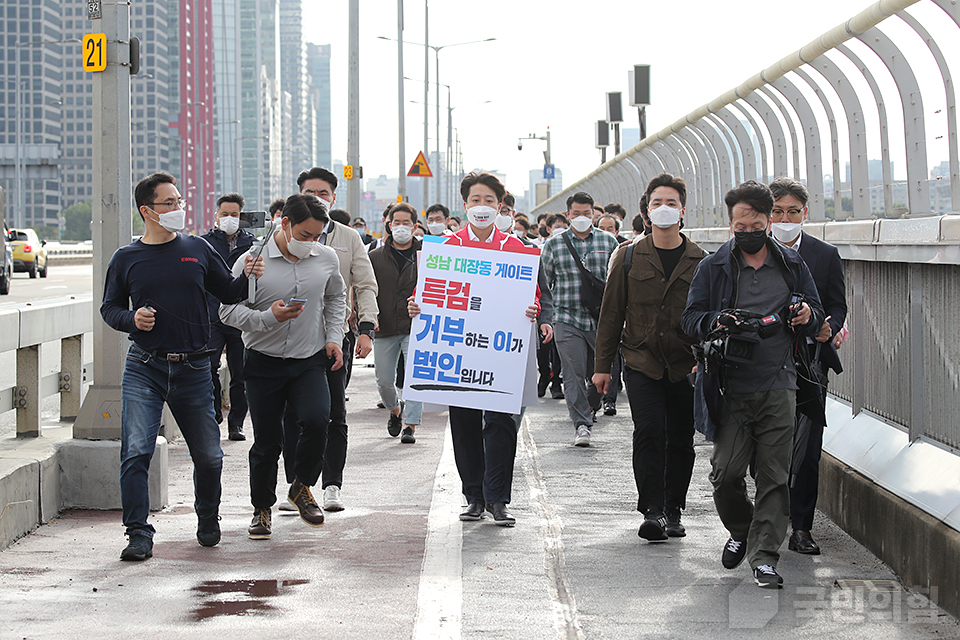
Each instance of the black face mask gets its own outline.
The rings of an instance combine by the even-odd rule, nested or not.
[[[734,233],[736,240],[736,244],[744,253],[752,255],[757,253],[765,246],[767,235],[765,230],[758,230],[756,231],[738,231]]]

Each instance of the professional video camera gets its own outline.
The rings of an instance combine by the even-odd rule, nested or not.
[[[785,329],[780,314],[769,314],[765,315],[741,309],[728,309],[722,311],[718,319],[718,327],[713,330],[702,343],[693,346],[693,352],[698,362],[705,366],[706,371],[717,370],[723,366],[739,366],[753,364],[757,359],[761,341]]]

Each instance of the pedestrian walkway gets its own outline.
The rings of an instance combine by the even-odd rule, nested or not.
[[[191,466],[182,440],[170,445],[170,506],[151,517],[157,531],[153,558],[139,564],[118,561],[124,542],[119,512],[68,511],[0,553],[0,638],[174,637],[341,638],[636,638],[950,638],[960,637],[960,625],[915,591],[904,591],[890,570],[826,519],[819,516],[814,529],[824,555],[809,558],[783,549],[779,569],[786,583],[782,591],[758,590],[745,564],[733,571],[723,570],[718,559],[727,536],[714,512],[708,477],[710,444],[700,442],[685,520],[688,537],[657,544],[639,540],[631,460],[631,424],[625,398],[616,417],[598,417],[590,448],[575,448],[564,401],[545,399],[525,413],[511,509],[518,521],[516,528],[496,527],[491,520],[462,523],[458,520],[459,485],[446,428],[446,414],[426,413],[415,445],[404,445],[386,433],[387,411],[378,409],[373,370],[358,360],[349,391],[350,444],[342,494],[347,510],[327,514],[323,527],[308,527],[294,514],[274,511],[273,538],[264,542],[247,539],[250,516],[246,455],[251,443],[225,440],[221,544],[203,549],[195,541]]]

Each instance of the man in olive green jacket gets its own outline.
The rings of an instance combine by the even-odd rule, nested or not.
[[[634,423],[633,446],[633,467],[638,493],[638,510],[646,516],[638,531],[640,537],[651,541],[684,536],[685,531],[680,519],[695,460],[693,444],[693,390],[686,377],[696,364],[691,349],[694,339],[684,334],[680,326],[681,315],[686,305],[688,290],[698,264],[706,254],[701,248],[680,233],[687,189],[682,178],[663,173],[650,182],[645,193],[653,232],[634,243],[624,245],[611,260],[597,331],[595,371],[609,372],[618,347],[622,350],[625,367],[624,380]],[[592,380],[602,394],[611,382],[609,373],[595,373]],[[629,268],[623,266],[629,253]]]

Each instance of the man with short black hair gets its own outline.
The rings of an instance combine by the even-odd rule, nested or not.
[[[690,280],[705,252],[680,232],[680,221],[685,213],[686,185],[683,179],[669,174],[661,174],[649,182],[645,192],[653,208],[654,227],[651,235],[624,246],[612,259],[597,334],[596,371],[592,379],[602,393],[612,386],[608,367],[622,353],[625,380],[633,424],[633,468],[638,495],[637,508],[645,516],[637,534],[650,542],[686,536],[681,520],[695,460],[694,445],[693,391],[686,377],[695,363],[691,350],[695,341],[681,331],[680,322],[686,303]]]
[[[285,200],[281,198],[272,202],[269,207],[269,213],[272,219],[275,223],[279,224],[281,219]]]
[[[426,210],[426,214],[427,228],[430,235],[438,236],[449,235],[452,233],[447,229],[447,223],[449,219],[449,210],[444,204],[436,203],[429,206]]]
[[[407,311],[407,299],[412,296],[417,284],[417,272],[416,256],[422,245],[421,241],[412,235],[417,216],[416,210],[407,203],[401,202],[392,207],[387,221],[390,233],[383,246],[369,254],[378,282],[378,325],[376,330],[374,355],[376,380],[382,403],[390,410],[387,427],[389,435],[393,437],[401,436],[401,443],[411,444],[416,441],[414,433],[421,421],[422,402],[400,400],[399,390],[395,382],[398,363],[407,358],[411,319]]]
[[[814,338],[806,338],[806,346],[809,353],[812,378],[818,385],[813,398],[805,399],[809,404],[825,405],[829,368],[837,374],[843,371],[833,339],[844,325],[847,313],[843,264],[837,248],[802,231],[802,225],[807,218],[809,193],[805,185],[791,178],[779,177],[769,185],[774,199],[771,221],[772,236],[779,242],[797,251],[810,270],[823,305],[826,318],[819,334]],[[790,486],[790,515],[792,530],[788,544],[790,550],[809,555],[820,555],[820,548],[811,534],[818,493],[819,466],[826,415],[818,411],[806,411],[798,396]]]
[[[259,278],[264,273],[262,259],[235,265],[239,275],[232,277],[222,258],[204,239],[180,233],[185,223],[184,201],[177,188],[174,176],[157,172],[141,180],[134,190],[135,202],[146,227],[142,238],[117,250],[108,265],[100,313],[106,323],[115,330],[129,333],[131,342],[125,362],[122,385],[120,485],[123,523],[129,540],[120,560],[141,561],[153,556],[154,527],[147,522],[150,509],[148,478],[150,462],[155,450],[164,402],[169,406],[187,445],[194,464],[195,509],[198,517],[197,540],[204,547],[220,543],[219,509],[221,493],[222,454],[219,429],[214,418],[209,351],[211,317],[206,297],[209,292],[224,303],[237,303],[247,294],[249,273]]]
[[[271,507],[276,502],[278,459],[282,449],[293,462],[294,477],[286,498],[307,525],[320,526],[325,519],[310,490],[318,480],[324,465],[331,400],[326,370],[337,371],[343,367],[341,346],[346,304],[346,293],[335,250],[316,243],[329,223],[325,205],[316,196],[296,194],[287,199],[280,228],[266,240],[263,250],[267,262],[265,273],[258,284],[254,300],[243,305],[221,306],[219,315],[225,323],[243,330],[247,392],[255,438],[249,453],[251,501],[255,512],[247,533],[251,539],[269,539],[272,534]],[[285,406],[289,406],[300,418],[295,453],[288,451],[282,421]]]
[[[364,358],[373,350],[372,338],[377,315],[377,282],[366,250],[358,234],[349,227],[330,219],[325,225],[318,240],[319,244],[333,248],[339,261],[341,277],[347,289],[347,309],[353,309],[355,295],[359,335],[355,339],[349,325],[350,312],[344,319],[342,350],[348,351],[358,358]],[[332,368],[333,361],[327,361],[327,379],[330,397],[330,420],[321,486],[324,490],[323,508],[330,511],[338,511],[345,508],[340,495],[347,448],[346,397],[347,367]],[[337,177],[326,168],[314,167],[300,172],[297,182],[301,195],[316,195],[330,211],[336,201]],[[285,431],[284,466],[288,482],[293,482],[296,445],[298,428],[295,414],[284,418]]]
[[[781,248],[768,234],[774,199],[768,186],[750,180],[725,194],[731,231],[736,236],[700,263],[691,283],[682,321],[683,332],[700,340],[723,336],[723,328],[742,323],[744,315],[729,312],[734,309],[750,312],[774,327],[769,336],[759,340],[749,363],[725,362],[717,375],[714,363],[705,369],[702,361],[697,370],[697,393],[707,405],[695,418],[708,439],[715,438],[710,475],[717,512],[730,535],[720,558],[724,568],[735,569],[749,552],[755,582],[762,588],[779,588],[783,581],[776,570],[780,546],[785,536],[789,510],[789,471],[796,406],[797,374],[793,356],[796,339],[817,336],[825,318],[815,283],[805,263],[795,251]],[[744,479],[751,458],[755,458],[756,492],[754,503],[749,500]]]
[[[210,358],[213,383],[214,414],[218,424],[222,421],[222,392],[219,371],[222,355],[225,348],[230,376],[229,398],[231,406],[227,417],[228,439],[241,442],[246,439],[243,433],[243,424],[247,411],[243,372],[243,344],[240,331],[223,324],[218,318],[219,301],[212,296],[208,296],[211,317],[215,319],[211,326],[211,339],[208,345],[212,352]],[[220,255],[230,270],[239,257],[247,252],[255,240],[254,236],[239,225],[239,216],[245,204],[244,197],[238,193],[228,193],[217,198],[216,227],[202,236]]]
[[[560,232],[546,241],[541,254],[541,263],[553,295],[555,340],[561,363],[564,396],[575,433],[574,446],[589,447],[595,412],[600,406],[600,396],[591,379],[594,372],[594,348],[596,340],[597,319],[586,308],[583,301],[586,294],[583,268],[602,282],[606,279],[609,258],[618,245],[614,236],[593,227],[593,198],[585,192],[578,192],[567,199],[570,230]],[[554,223],[560,224],[558,216],[553,216]]]

